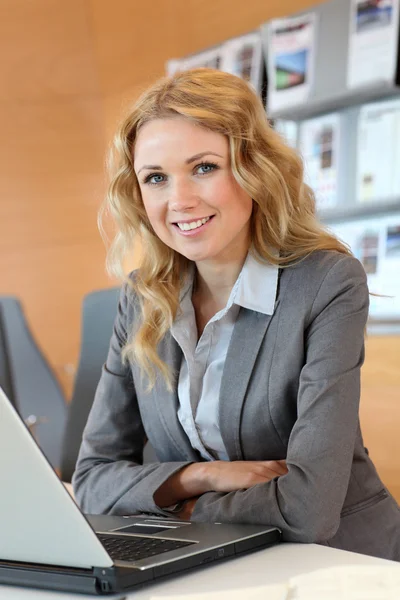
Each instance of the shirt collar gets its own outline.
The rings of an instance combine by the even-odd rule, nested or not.
[[[255,258],[250,252],[247,257],[239,277],[239,283],[235,297],[234,302],[242,307],[269,315],[273,315],[277,295],[278,283],[278,266]]]
[[[273,314],[277,297],[278,283],[278,266],[255,258],[253,254],[249,253],[237,280],[232,290],[227,306],[228,309],[233,303],[245,308],[258,312],[269,315]],[[188,299],[190,303],[193,286],[195,269],[193,264],[190,270],[180,293],[180,300],[181,308],[187,303],[182,301]]]

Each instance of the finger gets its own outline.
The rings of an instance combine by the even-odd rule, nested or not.
[[[277,466],[278,464],[280,469],[281,468],[284,472],[285,473],[289,472],[288,471],[287,465],[285,460],[277,460],[279,461],[274,461]]]
[[[258,473],[259,474],[254,474],[248,479],[243,487],[246,489],[260,483],[267,483],[274,479],[278,479],[281,475],[274,471],[266,468],[262,474]]]
[[[268,479],[269,480],[274,479],[278,477],[280,477],[286,474],[285,472],[281,472],[274,469],[268,469],[268,470],[265,475]]]
[[[283,475],[287,473],[287,468],[278,461],[268,461],[265,463],[265,467],[270,470],[273,471],[279,475]]]
[[[279,466],[280,469],[282,469],[282,474],[284,474],[288,473],[288,468],[286,463],[287,462],[283,460],[281,461],[276,461],[276,462]]]

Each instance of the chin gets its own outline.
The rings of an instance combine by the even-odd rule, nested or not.
[[[208,257],[209,259],[208,255],[206,255],[200,254],[202,255],[191,253],[180,253],[187,259],[192,262],[196,262],[194,263],[205,261],[203,260],[207,260]]]
[[[183,256],[190,261],[195,262],[200,262],[208,260],[212,258],[213,256],[211,253],[207,252],[184,252],[180,250],[177,249],[177,253],[178,252]]]
[[[174,249],[180,254],[192,262],[196,262],[208,260],[213,258],[216,252],[212,252],[209,248],[190,248],[186,247],[175,247]]]

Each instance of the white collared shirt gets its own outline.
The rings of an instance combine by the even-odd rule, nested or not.
[[[198,450],[205,460],[229,460],[221,435],[219,425],[219,395],[225,359],[236,320],[241,307],[269,315],[273,314],[277,294],[278,274],[278,266],[259,262],[249,253],[241,272],[233,287],[226,306],[209,320],[198,342],[195,314],[192,302],[193,276],[187,283],[181,293],[180,311],[171,328],[171,333],[181,348],[183,353],[178,384],[178,393],[179,403],[178,418],[194,449]]]

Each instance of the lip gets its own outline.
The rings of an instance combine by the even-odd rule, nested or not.
[[[185,236],[186,237],[191,237],[199,235],[204,231],[205,231],[210,224],[212,222],[215,215],[212,215],[206,223],[195,229],[185,231],[180,229],[178,225],[174,222],[173,225],[174,229],[181,235]],[[196,220],[196,219],[191,218],[193,219],[191,219],[187,221],[179,221],[179,223],[192,222]]]

